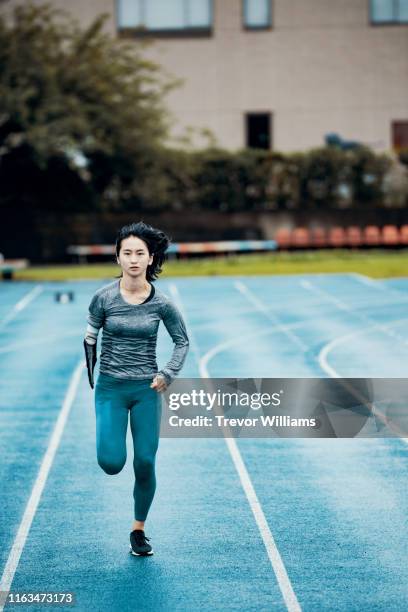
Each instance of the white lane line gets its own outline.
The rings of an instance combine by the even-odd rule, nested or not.
[[[349,340],[353,339],[357,336],[363,334],[367,332],[369,328],[363,328],[338,337],[327,343],[320,351],[317,358],[319,364],[323,371],[325,371],[330,377],[335,378],[342,378],[338,372],[329,364],[327,358],[330,352],[339,345],[343,344]]]
[[[32,301],[38,295],[43,291],[44,287],[43,285],[37,285],[25,296],[15,305],[9,314],[0,321],[0,328],[4,326],[8,323]]]
[[[299,284],[306,289],[317,293],[336,305],[338,309],[347,311],[356,317],[370,323],[368,327],[350,332],[344,335],[338,337],[329,342],[322,348],[317,357],[318,362],[323,371],[333,378],[343,378],[328,361],[328,355],[333,349],[346,342],[353,339],[357,336],[366,333],[370,330],[380,330],[395,339],[404,344],[408,344],[407,340],[401,340],[399,335],[389,328],[392,325],[397,325],[408,318],[404,318],[394,321],[387,326],[379,324],[369,317],[356,312],[354,309],[325,291],[313,285],[310,281],[302,280]],[[408,445],[408,440],[402,431],[394,428],[389,423],[388,426],[398,435],[399,439]],[[374,404],[373,409],[382,420],[386,422],[385,416]]]
[[[227,438],[224,436],[225,441],[251,509],[253,513],[279,586],[287,608],[289,612],[301,612],[301,608],[293,589],[284,564],[270,529],[247,470],[237,445],[234,438]],[[194,342],[197,349],[198,363],[200,374],[202,378],[210,378],[207,366],[209,360],[207,355],[211,354],[214,355],[214,348],[201,358],[197,343],[194,338]],[[182,306],[180,296],[175,284],[172,293],[176,300],[178,306],[182,312],[187,324],[188,320],[186,316],[185,310]],[[282,331],[283,326],[279,323],[279,329],[273,329],[274,332]],[[242,335],[238,338],[233,338],[234,342],[242,341]],[[228,343],[223,343],[218,346],[224,346]],[[193,335],[191,329],[190,330],[191,337]],[[266,330],[270,332],[273,330]]]
[[[77,392],[78,387],[85,364],[84,360],[80,360],[74,371],[57,420],[30,496],[25,509],[24,514],[6,563],[0,583],[0,592],[2,592],[2,598],[6,597],[10,589],[23,550],[50,470],[63,433],[66,422],[73,402]],[[4,609],[5,602],[0,600],[0,612]]]
[[[301,608],[293,588],[285,566],[271,531],[249,475],[235,440],[236,439],[224,437],[226,443],[239,477],[242,486],[253,514],[267,552],[270,561],[287,608],[289,612],[300,612]],[[205,355],[199,363],[201,378],[210,378],[209,373],[204,363]]]
[[[367,285],[371,287],[380,290],[384,290],[388,288],[382,284],[381,280],[377,280],[373,279],[370,277],[363,275],[359,273],[350,273],[349,275],[357,280],[361,283]]]
[[[302,287],[319,295],[325,298],[327,302],[331,302],[339,309],[350,313],[355,317],[369,323],[373,329],[377,329],[396,340],[401,341],[400,336],[392,330],[391,330],[385,325],[380,324],[370,317],[358,312],[352,307],[348,305],[343,301],[336,298],[326,291],[318,287],[309,281],[307,280],[301,280],[299,283]]]
[[[317,358],[320,366],[327,374],[333,378],[343,378],[334,367],[329,364],[328,359],[328,355],[333,349],[346,342],[353,339],[358,335],[366,333],[371,329],[376,329],[377,325],[371,325],[373,326],[357,330],[336,338],[325,345],[321,350]],[[384,414],[380,411],[378,407],[372,404],[372,412],[390,428],[398,437],[402,442],[408,445],[408,439],[403,431],[388,422]],[[390,325],[397,325],[408,320],[406,317],[392,322]]]
[[[387,281],[396,279],[400,278],[401,279],[408,280],[408,277],[399,277],[383,278],[374,280],[361,274],[357,273],[349,273],[351,277],[364,284],[378,290],[383,290],[387,296],[391,295],[395,295],[397,298],[397,300],[390,299],[392,300],[388,303],[384,303],[380,305],[395,305],[406,304],[408,301],[408,297],[405,291],[395,288],[386,283]]]
[[[292,340],[301,350],[305,352],[309,350],[308,346],[297,336],[289,330],[279,320],[261,300],[255,295],[253,293],[242,281],[236,281],[234,284],[235,288],[239,291],[254,305],[256,309],[263,313],[272,323]]]
[[[234,438],[224,438],[229,450],[240,479],[243,488],[254,516],[266,549],[284,600],[287,608],[289,612],[301,612],[301,607],[294,591],[279,551],[272,534],[250,478]]]
[[[339,336],[326,344],[320,351],[317,359],[321,368],[333,378],[342,378],[332,366],[328,362],[327,358],[330,352],[339,345],[343,344],[359,335],[362,335],[368,332],[372,329],[376,329],[378,325],[375,324],[370,326]],[[407,317],[393,321],[389,325],[390,327],[408,321]],[[408,344],[408,340],[401,340],[404,344]]]
[[[298,322],[288,325],[279,325],[279,327],[271,327],[265,330],[260,330],[246,334],[243,334],[227,340],[214,346],[213,348],[206,352],[202,359],[203,368],[207,366],[208,362],[212,360],[214,356],[238,344],[241,344],[247,340],[251,342],[254,338],[268,336],[274,334],[278,334],[282,333],[282,327],[289,331],[292,329],[301,328],[307,324],[306,322]]]

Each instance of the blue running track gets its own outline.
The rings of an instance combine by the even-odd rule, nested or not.
[[[93,397],[84,368],[82,346],[88,304],[94,291],[112,279],[100,282],[28,283],[0,283],[0,488],[0,584],[14,592],[73,592],[76,598],[75,611],[226,611],[400,611],[408,609],[408,500],[407,475],[408,439],[161,439],[157,459],[157,492],[145,527],[156,554],[150,558],[136,558],[128,554],[128,536],[132,522],[133,486],[130,430],[128,436],[128,463],[120,474],[108,477],[96,463]],[[158,281],[158,285],[183,311],[192,342],[182,377],[408,377],[408,278],[375,281],[356,274],[327,275],[178,278]],[[162,325],[158,345],[158,363],[161,368],[171,355],[172,342]],[[61,606],[7,604],[4,610],[62,610]],[[73,290],[75,302],[65,304],[54,301],[56,290]]]

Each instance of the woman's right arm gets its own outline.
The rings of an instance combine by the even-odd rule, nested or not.
[[[96,344],[98,335],[99,333],[99,328],[94,327],[88,323],[88,325],[86,329],[85,337],[85,341],[89,344],[94,345],[92,344]]]
[[[96,292],[91,301],[89,307],[88,312],[87,323],[88,321],[87,335],[89,331],[91,337],[96,335],[97,336],[100,328],[102,327],[105,319],[105,311],[104,307],[103,294],[102,296],[99,290],[98,292]]]
[[[105,314],[102,296],[97,292],[93,297],[89,306],[88,315],[87,319],[88,323],[83,344],[84,344],[87,370],[89,382],[92,389],[94,388],[94,370],[97,360],[97,339],[99,330],[103,325]]]

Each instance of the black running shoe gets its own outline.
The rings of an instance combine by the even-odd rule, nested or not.
[[[150,540],[145,535],[143,530],[133,530],[130,534],[130,553],[136,556],[143,556],[152,555],[153,553],[152,547],[146,542]]]

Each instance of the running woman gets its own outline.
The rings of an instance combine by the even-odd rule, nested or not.
[[[133,441],[134,456],[133,463],[135,479],[133,492],[134,504],[134,520],[130,536],[130,553],[139,556],[152,555],[153,551],[144,532],[144,525],[156,490],[155,458],[158,447],[162,407],[160,394],[166,390],[183,366],[189,347],[189,341],[183,318],[174,303],[152,284],[161,272],[166,250],[170,242],[166,234],[141,221],[124,227],[119,231],[116,242],[116,259],[122,270],[121,276],[95,293],[89,306],[88,324],[84,342],[86,360],[90,385],[94,388],[94,372],[98,332],[103,328],[100,362],[100,370],[95,389],[96,443],[98,463],[107,474],[118,474],[126,463],[126,436],[129,417]],[[170,361],[158,372],[156,360],[156,340],[161,319],[175,344]]]

